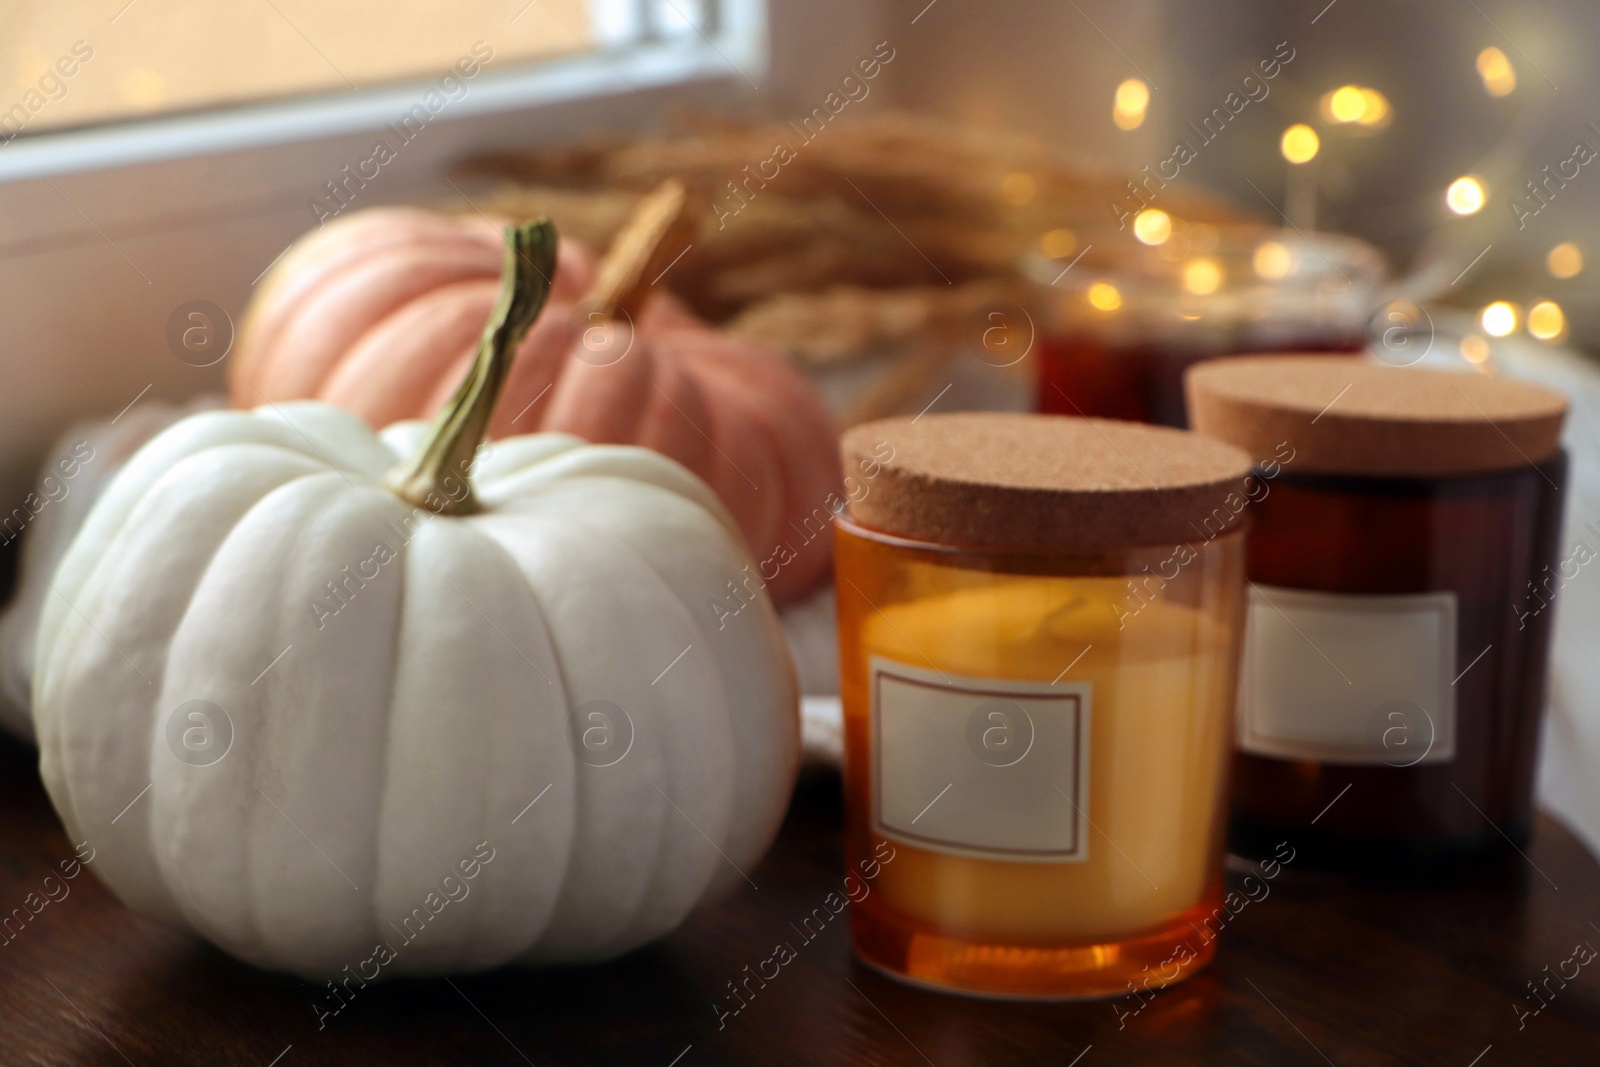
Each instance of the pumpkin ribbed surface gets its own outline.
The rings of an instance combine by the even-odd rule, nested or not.
[[[378,436],[352,414],[321,403],[287,403],[256,411],[203,413],[174,425],[141,450],[111,484],[63,560],[40,626],[34,714],[46,786],[71,835],[96,847],[94,870],[132,908],[189,925],[228,951],[255,964],[321,978],[391,947],[384,974],[453,972],[521,962],[593,960],[620,954],[671,929],[700,901],[742,881],[773,837],[789,797],[798,750],[795,683],[773,610],[765,598],[721,627],[709,605],[747,563],[735,526],[706,486],[675,462],[643,448],[588,445],[562,434],[509,437],[484,449],[472,477],[481,511],[462,517],[426,514],[380,486],[385,474],[423,438],[424,426],[402,422]],[[226,726],[227,748],[195,757],[189,733],[204,726],[215,744]],[[598,759],[588,741],[603,719],[614,747]],[[470,890],[434,910],[446,875]],[[469,881],[459,865],[492,852]]]
[[[580,300],[596,273],[592,255],[564,240],[548,309],[523,339],[489,430],[490,438],[540,430],[573,433],[593,443],[639,444],[677,460],[708,482],[733,515],[775,600],[785,602],[812,588],[830,565],[832,537],[816,535],[842,500],[834,423],[814,386],[779,355],[709,328],[659,286],[650,286],[637,321],[616,321],[598,352],[586,348],[591,325]],[[453,217],[410,208],[380,208],[350,214],[302,238],[268,274],[245,319],[231,368],[230,394],[238,407],[310,397],[346,407],[375,427],[435,414],[456,388],[494,301],[501,269],[499,223],[477,217]]]

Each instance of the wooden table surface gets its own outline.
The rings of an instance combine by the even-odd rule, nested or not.
[[[0,1065],[171,1065],[612,1064],[693,1067],[708,1064],[1045,1064],[1086,1067],[1114,1064],[1359,1065],[1421,1064],[1472,1067],[1600,1064],[1600,964],[1579,968],[1573,948],[1600,943],[1600,868],[1563,827],[1544,819],[1526,859],[1432,884],[1347,879],[1288,868],[1225,929],[1215,965],[1120,1020],[1112,1002],[1018,1003],[952,997],[901,986],[853,962],[843,914],[720,1029],[712,1006],[732,980],[794,935],[788,923],[817,906],[841,879],[838,778],[820,774],[803,782],[776,849],[731,900],[657,944],[607,966],[546,972],[507,971],[452,980],[400,981],[364,989],[320,1030],[309,984],[254,971],[186,934],[131,915],[92,876],[81,876],[0,947]],[[38,781],[32,750],[0,741],[0,909],[20,908],[57,864],[73,855]],[[1547,986],[1537,1015],[1526,982]]]

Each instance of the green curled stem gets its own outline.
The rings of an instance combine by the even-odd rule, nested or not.
[[[467,377],[434,421],[417,453],[390,472],[383,482],[386,488],[404,501],[441,515],[467,515],[483,510],[472,491],[470,475],[476,453],[485,436],[494,409],[510,371],[518,345],[545,305],[556,268],[557,232],[548,218],[506,227],[504,267],[498,300],[476,349]]]

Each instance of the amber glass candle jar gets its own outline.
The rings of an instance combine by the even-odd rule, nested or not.
[[[1241,687],[1232,830],[1235,850],[1260,855],[1287,837],[1306,862],[1343,866],[1391,866],[1479,856],[1525,844],[1532,829],[1534,775],[1543,702],[1566,466],[1559,439],[1567,403],[1560,395],[1532,384],[1354,360],[1299,356],[1222,360],[1191,370],[1187,382],[1191,416],[1198,430],[1238,444],[1256,457],[1248,622]]]
[[[1189,977],[1214,950],[1199,925],[1220,903],[1226,788],[1242,605],[1244,452],[1182,431],[1101,420],[977,413],[887,420],[856,427],[843,438],[844,459],[865,488],[836,522],[836,573],[846,749],[847,850],[852,870],[865,863],[878,872],[872,893],[851,910],[855,948],[866,963],[916,983],[995,995],[1062,997],[1125,994]]]

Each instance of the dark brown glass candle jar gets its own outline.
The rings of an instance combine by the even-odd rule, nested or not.
[[[1288,837],[1311,863],[1368,867],[1467,858],[1523,846],[1532,830],[1534,777],[1552,619],[1549,583],[1556,572],[1566,464],[1558,439],[1567,404],[1559,394],[1525,383],[1339,359],[1298,356],[1224,360],[1192,370],[1186,379],[1191,418],[1198,430],[1245,447],[1258,461],[1253,491],[1255,523],[1248,553],[1250,606],[1241,678],[1231,838],[1235,851],[1258,855]]]

